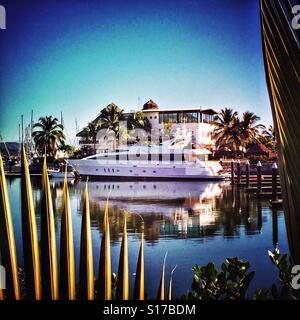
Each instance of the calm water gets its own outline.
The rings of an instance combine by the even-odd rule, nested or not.
[[[96,276],[98,272],[102,220],[105,201],[110,191],[110,218],[113,272],[117,273],[117,269],[122,231],[124,212],[128,212],[128,236],[131,289],[133,288],[135,271],[143,218],[145,226],[145,284],[147,293],[152,297],[156,297],[163,258],[167,250],[167,273],[177,264],[178,266],[174,274],[173,291],[177,297],[189,289],[192,278],[191,266],[212,261],[219,267],[224,258],[237,256],[250,261],[256,273],[250,292],[256,287],[269,288],[277,276],[277,272],[269,260],[266,250],[272,250],[275,243],[279,242],[279,247],[282,252],[288,252],[283,210],[270,210],[267,201],[256,200],[251,196],[232,188],[229,183],[203,182],[143,182],[110,182],[90,181],[89,185],[93,246]],[[72,207],[76,265],[78,275],[82,205],[84,182],[70,183],[70,198]],[[7,179],[12,210],[19,263],[22,263],[23,256],[21,239],[20,194],[20,179]],[[58,180],[51,180],[57,235],[57,246],[59,249],[59,241],[63,182]],[[40,179],[32,179],[35,203],[37,210],[37,223],[40,228]]]

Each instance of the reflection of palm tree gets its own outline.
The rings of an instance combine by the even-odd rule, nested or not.
[[[64,141],[65,137],[63,130],[63,125],[58,123],[58,119],[51,116],[47,116],[40,118],[38,123],[35,123],[33,127],[39,129],[33,132],[33,136],[36,146],[37,150],[42,153],[46,151],[46,154],[52,155],[54,156],[56,152],[56,147],[58,142],[61,143]]]

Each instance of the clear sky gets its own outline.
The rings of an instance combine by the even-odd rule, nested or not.
[[[67,137],[72,140],[75,134],[75,117],[80,129],[96,117],[100,110],[112,101],[127,111],[138,109],[138,96],[141,104],[152,98],[161,108],[188,107],[212,107],[218,110],[224,107],[232,107],[241,113],[249,109],[262,117],[262,123],[269,125],[272,121],[265,81],[261,48],[258,0],[215,0],[149,1],[43,0],[38,1],[28,0],[2,0],[1,4],[6,6],[7,30],[0,30],[0,130],[5,140],[17,140],[20,115],[24,114],[25,122],[29,123],[32,108],[35,122],[40,116],[51,115],[59,117],[62,110],[66,125]]]

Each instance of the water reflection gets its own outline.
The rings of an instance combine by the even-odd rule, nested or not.
[[[225,182],[189,182],[167,181],[112,182],[90,181],[89,186],[94,262],[95,271],[98,269],[103,211],[107,197],[110,193],[110,225],[112,248],[112,265],[115,273],[117,269],[120,245],[122,234],[124,213],[129,214],[127,219],[130,271],[135,270],[140,234],[144,230],[146,243],[145,248],[147,292],[152,296],[156,295],[157,285],[152,279],[159,279],[161,270],[161,261],[168,250],[168,268],[178,264],[174,281],[174,294],[178,295],[189,288],[192,275],[191,267],[195,264],[202,264],[213,261],[218,267],[225,258],[236,256],[249,261],[257,273],[252,287],[270,287],[277,274],[270,264],[267,251],[278,245],[282,252],[288,252],[283,214],[282,210],[270,209],[268,202],[253,198],[253,195],[245,193]],[[80,237],[83,197],[85,181],[69,182],[70,199],[72,210],[76,265],[76,273],[78,277]],[[8,188],[11,202],[19,264],[22,264],[21,210],[20,187],[20,179],[8,179]],[[63,181],[50,180],[54,209],[58,249],[59,244],[63,187]],[[41,180],[33,178],[32,180],[38,230],[40,226]],[[131,289],[135,278],[131,276]]]
[[[145,240],[155,245],[160,238],[209,238],[219,235],[229,238],[240,237],[242,233],[252,235],[260,233],[263,223],[261,202],[251,200],[251,195],[234,188],[228,182],[213,182],[143,181],[132,182],[124,181],[116,182],[90,181],[89,188],[92,228],[101,231],[103,210],[106,199],[110,194],[110,201],[111,237],[113,242],[119,242],[122,232],[123,216],[126,211],[128,215],[128,228],[131,233],[141,233],[144,221]],[[56,224],[60,221],[62,203],[63,181],[51,180],[51,188],[54,207]],[[76,212],[80,215],[82,211],[83,194],[85,182],[69,182],[71,201],[76,204]],[[36,207],[39,208],[40,196],[40,181],[33,179],[33,188],[35,196]]]

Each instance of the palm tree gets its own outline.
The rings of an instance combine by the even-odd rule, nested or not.
[[[96,150],[96,148],[97,134],[100,128],[100,127],[99,123],[91,122],[90,122],[86,128],[85,128],[87,133],[88,139],[91,139],[94,146],[94,153]]]
[[[266,127],[264,131],[263,129],[262,135],[266,138],[270,140],[276,141],[275,130],[275,129],[271,124],[267,129]]]
[[[133,113],[128,116],[128,127],[131,129],[142,129],[148,132],[152,131],[151,130],[151,126],[150,122],[148,118],[144,116],[144,113],[140,111],[136,111],[138,112]]]
[[[275,130],[273,126],[271,124],[267,129],[263,130],[262,134],[260,138],[260,141],[267,146],[270,150],[275,151],[276,151],[277,147],[277,141],[275,133]]]
[[[120,121],[124,120],[123,114],[123,110],[120,109],[116,104],[112,103],[106,107],[101,113],[99,123],[101,129],[105,128],[114,132],[117,138],[119,137]]]
[[[68,156],[72,156],[74,154],[75,150],[75,146],[69,145],[64,143],[66,142],[62,141],[60,145],[57,146],[57,150],[59,150],[63,152],[67,153]]]
[[[265,129],[265,126],[261,124],[257,124],[257,123],[260,119],[260,117],[256,115],[252,112],[246,111],[245,113],[244,111],[239,127],[240,125],[239,131],[241,142],[241,147],[246,148],[248,144],[253,143],[257,143],[259,142],[260,134],[260,130]]]
[[[238,113],[229,108],[225,108],[220,111],[219,115],[215,116],[214,123],[215,128],[213,132],[213,135],[216,141],[216,147],[222,148],[227,147],[233,151],[237,151],[241,143],[239,132],[240,124],[238,116]]]
[[[34,124],[33,128],[38,129],[34,131],[32,135],[34,139],[35,144],[38,151],[43,154],[45,151],[47,155],[51,155],[55,156],[57,144],[61,143],[65,140],[65,136],[63,132],[63,125],[58,123],[58,119],[51,116],[40,117],[38,122]]]

